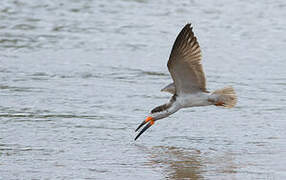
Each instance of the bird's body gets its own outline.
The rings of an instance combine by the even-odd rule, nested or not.
[[[236,104],[236,96],[233,87],[226,87],[222,89],[219,89],[211,93],[206,90],[206,79],[202,68],[201,61],[201,51],[196,38],[189,23],[182,30],[177,37],[172,49],[169,60],[167,65],[171,75],[174,82],[168,85],[161,90],[173,94],[171,98],[167,103],[157,107],[152,110],[150,114],[139,126],[136,131],[141,128],[144,124],[148,123],[136,137],[135,140],[145,131],[154,124],[155,121],[162,119],[178,111],[179,109],[200,106],[206,106],[211,105],[222,106],[230,108]]]
[[[184,93],[179,97],[179,101],[182,106],[182,107],[186,107],[201,106],[211,105],[209,101],[207,100],[214,98],[211,93],[207,92],[209,91],[203,92],[200,91],[196,93]],[[160,90],[163,92],[168,92],[172,94],[175,94],[175,86],[173,82],[162,89]]]
[[[192,107],[199,106],[204,106],[211,105],[211,102],[208,100],[210,99],[212,95],[209,93],[201,92],[197,92],[199,93],[189,94],[183,94],[177,98],[179,103],[180,104],[182,108]]]

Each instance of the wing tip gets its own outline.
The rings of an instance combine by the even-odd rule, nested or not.
[[[193,31],[193,27],[192,23],[188,22],[184,27],[182,30],[183,31],[188,32],[186,33],[191,33],[192,35]]]
[[[187,22],[185,26],[185,27],[189,27],[191,30],[193,27],[191,22]]]

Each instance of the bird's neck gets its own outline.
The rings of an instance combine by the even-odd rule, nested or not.
[[[176,112],[181,108],[179,103],[176,100],[176,95],[174,95],[170,100],[168,103],[161,105],[155,108],[151,111],[151,115],[152,114],[157,117],[156,118],[157,120],[160,119],[164,118]]]

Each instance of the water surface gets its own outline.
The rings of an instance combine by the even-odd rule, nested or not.
[[[189,179],[286,179],[286,169],[286,70],[286,4],[283,0],[269,1],[189,1],[159,1],[139,0],[93,1],[54,0],[44,2],[35,0],[23,1],[2,0],[0,10],[0,173],[0,179]],[[166,65],[172,44],[177,34],[187,22],[192,22],[203,52],[203,63],[209,91],[231,84],[236,89],[239,99],[237,106],[232,109],[208,107],[185,109],[159,122],[134,142],[135,134],[134,130],[152,108],[168,101],[170,95],[158,91],[171,81]]]

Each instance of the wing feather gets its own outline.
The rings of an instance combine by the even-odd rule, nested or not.
[[[202,56],[201,55],[201,50],[196,38],[192,30],[191,24],[187,24],[182,30],[177,37],[173,46],[167,66],[174,82],[176,91],[177,94],[184,93],[194,93],[200,91],[207,92],[206,87],[206,81],[203,69],[201,63]]]

